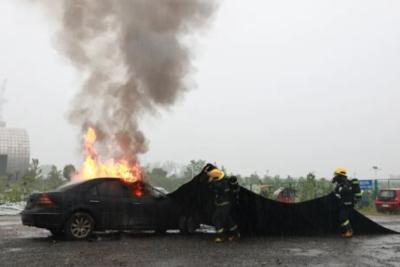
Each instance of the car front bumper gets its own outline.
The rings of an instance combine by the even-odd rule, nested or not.
[[[385,202],[387,203],[375,203],[377,209],[381,211],[400,211],[400,204],[398,203],[389,203]]]

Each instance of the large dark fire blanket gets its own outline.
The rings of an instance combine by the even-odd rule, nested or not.
[[[338,234],[340,231],[338,218],[339,208],[339,199],[332,193],[326,196],[305,202],[297,203],[282,203],[265,198],[250,191],[244,188],[241,188],[238,206],[235,209],[235,217],[242,234],[255,235],[311,235]],[[213,204],[214,200],[205,174],[199,174],[192,180],[169,195],[183,206],[185,215],[195,217],[200,223],[212,225]],[[395,234],[396,232],[388,229],[372,221],[355,210],[351,210],[350,219],[355,235],[366,234]]]

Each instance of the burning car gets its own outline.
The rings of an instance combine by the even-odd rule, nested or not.
[[[288,187],[281,187],[273,193],[274,198],[278,201],[280,202],[287,203],[294,203],[296,199],[296,190],[292,188]]]
[[[38,193],[31,195],[22,214],[22,224],[47,229],[55,236],[64,236],[72,240],[86,239],[93,231],[116,230],[153,230],[162,233],[169,229],[179,229],[180,219],[180,207],[171,198],[143,181],[129,182],[123,179],[113,178],[100,178],[82,181],[64,186],[52,192]]]

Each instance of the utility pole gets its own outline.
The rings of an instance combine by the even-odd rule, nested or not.
[[[376,177],[374,177],[377,181],[378,177],[378,172],[382,170],[383,169],[381,169],[377,166],[373,166],[372,169],[373,173],[374,171],[374,176]]]
[[[374,177],[377,182],[378,179],[378,172],[382,170],[382,169],[377,166],[372,166],[372,169],[371,169],[374,173]],[[390,183],[388,179],[388,190],[390,187]]]

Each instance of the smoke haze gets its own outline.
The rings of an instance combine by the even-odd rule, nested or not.
[[[173,105],[179,97],[189,89],[188,84],[191,72],[191,55],[188,47],[184,45],[183,38],[197,29],[206,25],[216,8],[215,2],[202,0],[123,0],[113,1],[73,0],[63,0],[56,4],[52,1],[45,1],[50,13],[61,17],[62,21],[57,43],[62,52],[67,56],[85,77],[85,81],[80,91],[75,97],[68,115],[69,121],[82,128],[83,133],[89,125],[95,128],[102,146],[103,153],[113,153],[112,157],[135,161],[137,156],[147,151],[147,141],[139,124],[139,118],[144,114]]]

